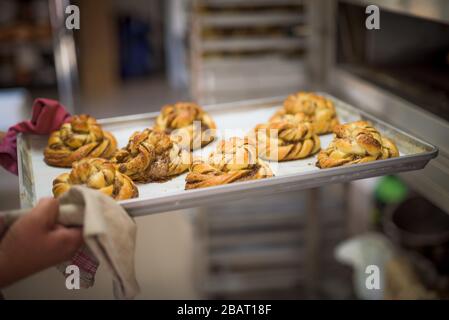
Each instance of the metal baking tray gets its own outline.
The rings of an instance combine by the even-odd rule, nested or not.
[[[119,202],[131,215],[136,216],[219,203],[273,193],[317,187],[328,184],[421,169],[438,154],[438,148],[391,126],[360,110],[324,93],[318,93],[331,99],[335,104],[339,118],[342,123],[363,119],[370,120],[378,130],[396,143],[400,152],[400,157],[360,164],[327,169],[320,169],[315,166],[316,156],[300,160],[279,163],[269,162],[276,176],[271,178],[193,190],[184,190],[186,173],[164,183],[138,184],[139,198]],[[56,168],[46,165],[43,160],[43,151],[47,142],[47,136],[21,135],[18,138],[18,148],[20,191],[22,208],[34,205],[40,197],[52,195],[52,181],[60,173],[69,171],[68,169]],[[258,123],[266,122],[269,118],[282,104],[285,97],[276,97],[261,99],[214,105],[204,108],[213,116],[218,128],[217,139],[203,149],[194,151],[194,155],[207,155],[214,149],[218,139],[236,136],[243,136]],[[130,135],[135,131],[150,127],[158,113],[151,113],[99,120],[105,130],[112,132],[117,139],[120,147],[125,146]],[[332,139],[332,134],[320,136],[322,148],[326,148]]]

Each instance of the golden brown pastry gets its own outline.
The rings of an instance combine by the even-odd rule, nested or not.
[[[358,121],[341,125],[337,125],[334,129],[335,137],[326,150],[322,150],[318,155],[318,160],[316,164],[319,168],[326,168],[368,162],[381,159],[385,159],[399,156],[399,152],[395,144],[389,139],[382,136],[368,121]]]
[[[117,200],[123,200],[138,197],[138,189],[131,179],[127,176],[119,172],[111,161],[99,158],[89,158],[74,163],[70,173],[64,173],[58,176],[53,182],[53,193],[55,197],[58,197],[67,191],[74,185],[85,185],[90,188],[96,189],[101,192]]]
[[[259,159],[255,147],[248,142],[248,139],[232,138],[228,141],[220,141],[215,151],[210,154],[209,158],[205,161],[198,159],[194,160],[186,179],[186,184],[185,189],[194,189],[226,184],[243,181],[266,178],[273,176],[271,169],[265,162]]]
[[[304,92],[298,92],[298,93],[290,95],[284,102],[283,108],[279,109],[269,121],[278,121],[288,114],[293,115],[297,115],[305,121],[311,122],[316,133],[320,135],[332,132],[333,127],[339,124],[335,108],[332,101],[316,94]]]
[[[216,126],[215,123],[209,115],[198,104],[187,102],[179,102],[172,105],[165,105],[156,119],[155,129],[162,130],[171,135],[171,138],[181,146],[187,149],[194,150],[202,147],[210,143],[214,139]]]
[[[191,163],[191,156],[190,152],[182,148],[176,143],[172,141],[168,135],[159,130],[150,129],[146,129],[141,132],[135,132],[130,138],[127,146],[117,152],[113,159],[116,164],[119,171],[127,175],[133,180],[138,182],[165,181],[172,177],[187,171]]]
[[[47,146],[44,152],[44,159],[46,163],[53,166],[70,168],[73,162],[86,158],[103,158],[108,159],[113,156],[117,148],[117,144],[116,140],[112,134],[103,130],[93,117],[83,114],[84,115],[73,116],[69,122],[62,125],[59,130],[55,131],[50,135]]]
[[[285,114],[281,119],[275,120],[266,124],[258,124],[250,136],[253,144],[257,146],[258,153],[261,158],[274,161],[287,161],[305,158],[314,154],[320,150],[320,140],[317,134],[315,134],[314,129],[311,123],[298,120],[296,115]]]

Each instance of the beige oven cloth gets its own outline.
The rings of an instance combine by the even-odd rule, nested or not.
[[[113,287],[115,299],[133,299],[139,292],[139,288],[135,274],[134,258],[137,227],[134,221],[116,201],[98,191],[78,186],[74,186],[60,198],[60,212],[58,220],[62,225],[71,226],[83,226],[83,236],[85,245],[76,253],[72,260],[57,267],[64,275],[67,265],[76,264],[80,270],[80,286],[89,287],[93,285],[98,263],[103,264],[113,277]],[[23,210],[15,212],[8,212],[0,214],[0,237],[15,220],[23,214]]]
[[[60,221],[62,224],[69,225],[74,222],[83,224],[83,235],[85,244],[89,250],[85,250],[85,254],[88,256],[93,253],[93,256],[110,271],[113,277],[113,284],[114,296],[119,299],[132,299],[139,293],[139,287],[135,275],[135,267],[134,262],[136,235],[137,229],[135,222],[119,204],[113,199],[97,191],[83,187],[75,186],[60,198],[60,205],[69,204],[74,204],[81,209],[73,216],[61,216]]]

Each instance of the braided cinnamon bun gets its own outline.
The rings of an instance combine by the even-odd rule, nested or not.
[[[312,155],[316,153],[320,150],[320,138],[315,134],[314,129],[311,123],[302,121],[297,119],[297,115],[292,115],[286,114],[281,118],[265,124],[259,124],[250,135],[251,142],[256,145],[260,157],[267,160],[276,161],[285,161],[301,159]]]
[[[113,160],[120,172],[126,174],[133,180],[138,182],[165,181],[188,170],[191,163],[191,154],[170,139],[168,135],[161,131],[152,129],[146,129],[141,132],[135,132],[130,138],[127,146],[116,153]]]
[[[131,179],[127,176],[117,171],[113,163],[107,160],[99,158],[89,158],[74,163],[70,173],[64,173],[58,176],[53,182],[53,193],[55,197],[58,197],[67,191],[74,185],[85,185],[90,188],[96,189],[101,192],[117,200],[123,200],[138,197],[138,189]]]
[[[83,115],[73,116],[69,122],[62,125],[59,130],[55,131],[50,135],[47,146],[44,152],[44,159],[47,164],[59,167],[71,167],[73,162],[86,158],[103,158],[108,159],[113,156],[117,148],[117,142],[113,135],[107,131],[103,131],[100,125],[96,122],[95,118],[82,114]]]
[[[332,132],[332,128],[339,123],[334,105],[330,100],[313,93],[299,92],[298,93],[290,95],[284,102],[283,108],[277,111],[270,121],[277,121],[283,118],[287,114],[294,115],[299,114],[298,117],[303,119],[303,121],[311,122],[316,133],[320,135]]]
[[[326,168],[368,162],[376,160],[385,159],[399,156],[399,152],[395,144],[389,139],[383,136],[367,121],[357,121],[355,122],[335,126],[334,131],[335,135],[334,139],[330,144],[327,149],[321,151],[318,155],[317,167],[322,168]]]
[[[258,158],[255,147],[248,143],[248,139],[233,138],[228,141],[221,141],[217,146],[216,151],[212,152],[207,160],[195,159],[190,167],[190,171],[186,177],[186,190],[226,184],[243,181],[266,178],[274,176],[268,164]]]
[[[198,104],[187,102],[179,102],[172,105],[165,105],[156,119],[155,129],[163,130],[170,135],[174,142],[187,149],[194,150],[202,147],[213,141],[216,127],[215,123],[209,115]]]

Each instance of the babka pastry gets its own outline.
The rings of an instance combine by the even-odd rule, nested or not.
[[[320,135],[332,132],[333,127],[339,123],[334,105],[330,100],[313,93],[300,92],[290,95],[284,102],[283,107],[277,111],[270,121],[277,121],[283,118],[287,114],[293,115],[298,114],[298,118],[301,118],[305,121],[311,122],[316,133]]]
[[[132,180],[143,183],[155,181],[165,181],[188,170],[191,163],[191,156],[190,152],[182,148],[176,143],[171,140],[169,136],[160,130],[150,129],[146,129],[143,131],[134,133],[129,139],[127,146],[116,153],[113,160],[120,172],[129,176]]]
[[[385,159],[399,156],[399,152],[395,144],[389,139],[383,136],[367,121],[358,121],[354,122],[335,126],[334,131],[335,135],[334,139],[330,144],[327,149],[321,151],[318,155],[318,160],[316,164],[319,168],[326,168],[368,162],[381,159]]]
[[[250,141],[256,145],[260,157],[267,160],[278,161],[286,161],[300,159],[308,157],[316,153],[320,150],[320,140],[318,136],[315,132],[313,126],[310,122],[304,122],[297,119],[297,115],[286,114],[283,117],[265,124],[259,124],[250,135]]]
[[[46,163],[53,166],[70,168],[73,162],[86,158],[103,158],[107,159],[111,158],[117,149],[117,144],[116,140],[112,134],[103,130],[93,117],[83,114],[84,115],[73,116],[69,122],[62,125],[59,130],[55,131],[50,135],[47,146],[44,152],[44,159]]]
[[[200,148],[208,144],[214,140],[216,125],[212,118],[197,104],[189,102],[179,102],[172,105],[165,105],[156,119],[155,129],[163,130],[165,132],[170,135],[174,142],[178,143],[181,147],[192,150]]]
[[[53,182],[53,193],[55,197],[58,197],[67,191],[74,185],[84,185],[90,188],[96,189],[101,192],[117,200],[123,200],[138,197],[138,189],[132,180],[127,176],[119,172],[111,161],[99,158],[90,158],[88,159],[84,159],[74,163],[70,173],[64,173],[58,176]]]
[[[220,141],[215,151],[211,153],[206,161],[199,159],[195,159],[190,167],[190,171],[186,177],[186,184],[185,189],[194,189],[226,184],[243,181],[266,178],[274,175],[268,164],[258,157],[255,147],[248,142],[248,139],[232,138],[227,141]]]

